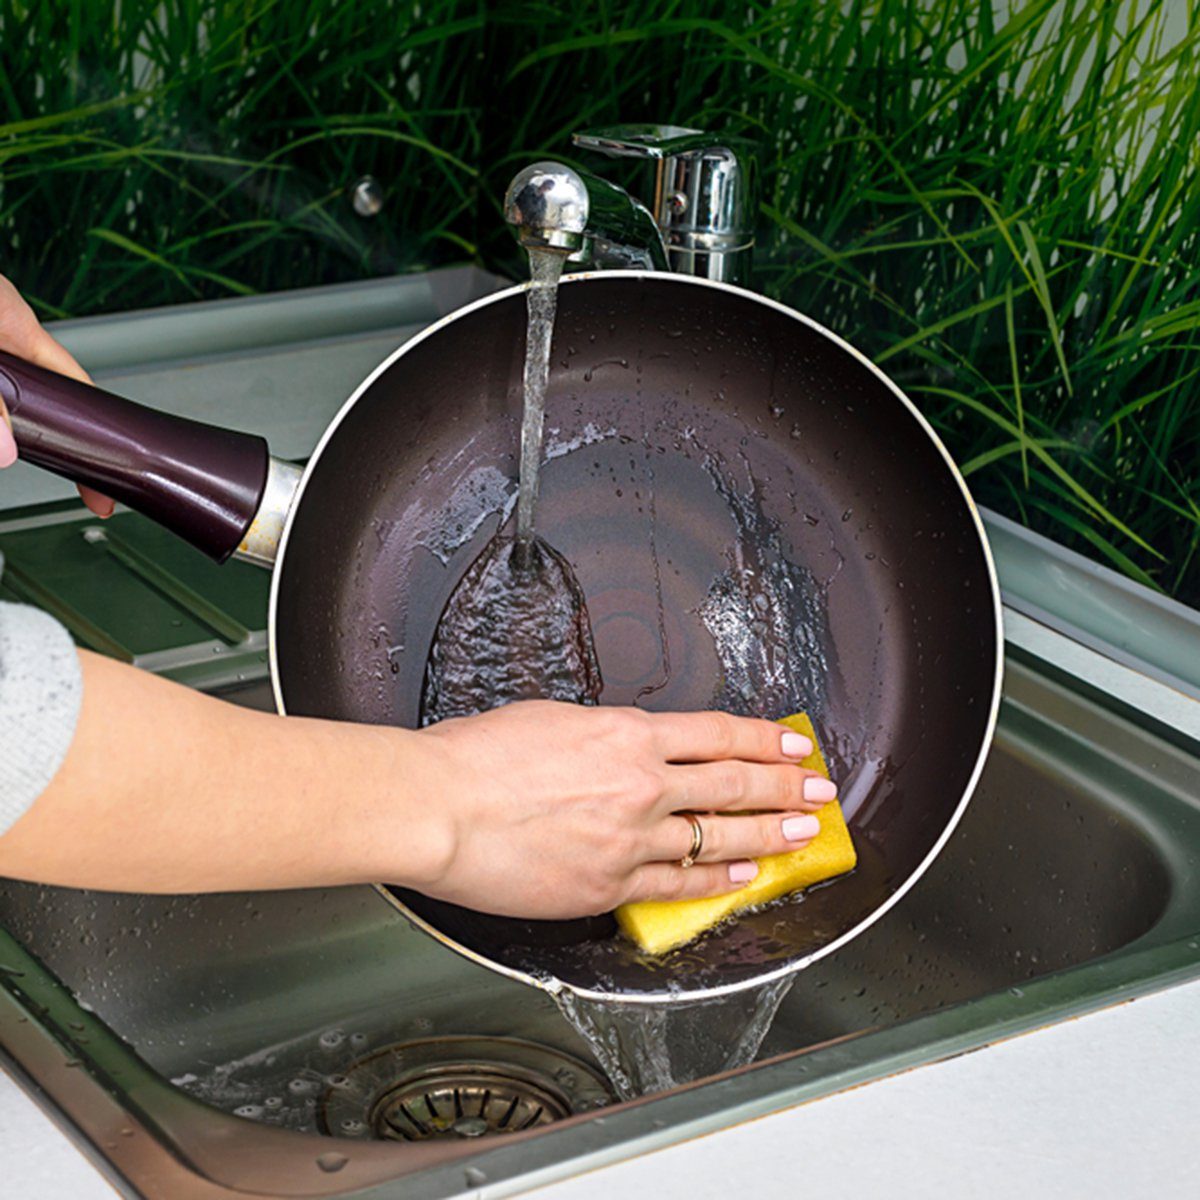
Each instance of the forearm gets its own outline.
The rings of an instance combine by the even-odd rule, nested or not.
[[[251,712],[88,653],[82,653],[83,701],[75,736],[63,765],[40,797],[0,840],[0,874],[70,886],[144,892],[191,892],[349,884],[383,878],[418,885],[439,875],[450,849],[426,802],[434,785],[430,740],[413,732]]]

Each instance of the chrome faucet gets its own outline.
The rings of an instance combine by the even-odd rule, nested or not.
[[[621,188],[599,177],[558,162],[537,162],[519,172],[507,188],[504,215],[524,246],[554,248],[569,252],[569,261],[586,267],[637,267],[703,276],[712,280],[748,283],[753,245],[754,200],[753,153],[749,142],[669,125],[628,125],[573,134],[573,144],[614,157],[642,159],[654,165],[651,209]]]

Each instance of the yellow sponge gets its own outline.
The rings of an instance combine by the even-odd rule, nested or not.
[[[759,905],[852,870],[858,859],[838,802],[834,799],[819,810],[820,832],[804,849],[759,859],[759,875],[742,889],[713,897],[676,901],[648,901],[626,904],[616,910],[616,919],[624,933],[650,954],[661,954],[685,944],[726,917],[744,908]],[[820,751],[810,719],[803,713],[782,719],[779,723],[812,739],[815,751],[801,765],[828,777],[828,771]]]

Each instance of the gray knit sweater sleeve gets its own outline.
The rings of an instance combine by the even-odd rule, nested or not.
[[[4,833],[37,799],[63,762],[75,730],[81,704],[82,680],[78,658],[68,633],[57,621],[35,608],[0,602],[0,834]]]

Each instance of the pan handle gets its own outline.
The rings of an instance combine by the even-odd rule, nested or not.
[[[8,409],[20,458],[79,484],[92,487],[163,525],[221,563],[240,547],[259,511],[267,483],[270,458],[265,439],[154,410],[0,351],[0,396]]]

